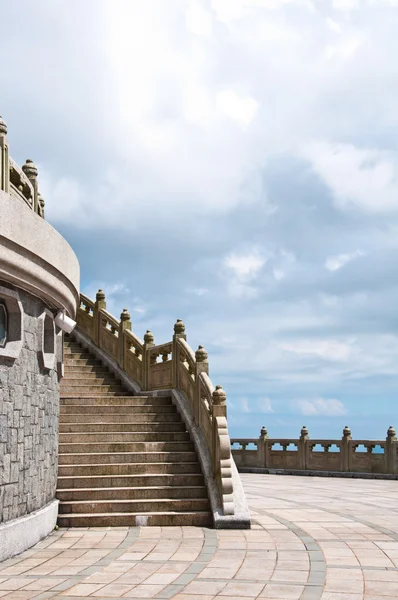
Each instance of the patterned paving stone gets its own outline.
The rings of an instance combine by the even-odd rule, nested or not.
[[[72,600],[90,597],[102,600],[124,598],[168,600],[233,600],[390,600],[398,598],[398,485],[393,481],[352,480],[243,474],[242,478],[252,512],[253,526],[251,530],[234,531],[189,527],[169,527],[59,530],[26,552],[0,564],[0,598],[7,600],[45,600],[49,599]]]

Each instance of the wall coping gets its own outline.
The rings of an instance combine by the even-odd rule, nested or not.
[[[48,223],[25,204],[12,196],[0,190],[0,250],[2,259],[0,263],[0,279],[8,282],[33,294],[41,299],[52,309],[64,309],[71,318],[75,317],[79,301],[80,270],[78,260],[73,250],[63,237]]]

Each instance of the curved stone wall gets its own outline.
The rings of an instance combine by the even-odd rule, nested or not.
[[[56,358],[59,354],[62,337],[54,334],[54,359],[50,368],[42,363],[41,331],[43,327],[43,316],[47,307],[44,302],[28,293],[0,281],[0,298],[17,297],[22,308],[22,345],[17,358],[0,357],[0,466],[2,474],[0,489],[0,524],[36,511],[54,500],[57,475],[59,388]]]

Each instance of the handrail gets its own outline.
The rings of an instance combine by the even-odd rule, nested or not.
[[[82,293],[80,297],[80,305],[77,312],[77,323],[80,330],[86,335],[146,391],[176,389],[184,395],[191,409],[195,424],[203,431],[212,460],[212,470],[218,488],[220,504],[224,515],[234,515],[235,511],[233,489],[231,444],[228,432],[227,419],[226,395],[221,386],[214,387],[208,375],[208,354],[201,345],[195,353],[186,341],[185,324],[179,319],[174,326],[174,334],[172,340],[155,346],[153,333],[147,329],[142,342],[131,330],[130,314],[125,308],[118,320],[106,310],[105,292],[98,290],[95,302]]]
[[[23,201],[27,206],[41,217],[44,218],[44,209],[45,203],[38,190],[38,182],[37,180],[38,172],[37,168],[31,159],[27,159],[24,165],[21,168],[9,155],[9,150],[6,136],[7,132],[7,126],[4,120],[0,116],[0,190],[9,194],[19,201]]]
[[[238,467],[266,468],[291,470],[357,472],[393,474],[398,473],[398,441],[394,427],[390,426],[385,439],[381,440],[352,439],[351,430],[346,425],[341,439],[310,438],[306,427],[302,427],[300,438],[270,438],[264,426],[258,438],[234,438],[230,440],[232,454]],[[364,446],[365,452],[358,451],[358,446]],[[380,452],[372,452],[376,447],[380,447]],[[247,449],[248,445],[253,445],[255,449]],[[278,444],[282,449],[275,448]]]

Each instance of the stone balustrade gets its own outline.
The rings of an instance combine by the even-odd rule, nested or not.
[[[327,471],[353,473],[388,474],[398,474],[398,443],[395,429],[390,425],[385,440],[352,440],[351,430],[346,426],[341,439],[310,439],[306,426],[301,429],[300,438],[269,438],[265,426],[261,430],[260,435],[258,439],[240,438],[231,439],[232,454],[238,468],[254,468],[293,471]]]
[[[221,386],[214,387],[209,377],[208,355],[205,349],[200,345],[195,353],[186,341],[185,324],[179,319],[174,326],[173,340],[157,346],[151,331],[147,330],[142,341],[133,333],[129,312],[124,308],[118,320],[106,311],[105,293],[99,289],[95,302],[81,293],[77,317],[78,328],[112,359],[145,391],[175,389],[182,393],[188,403],[196,425],[203,431],[212,458],[212,471],[216,481],[224,515],[234,515],[234,489],[232,472],[230,439],[228,433],[226,395]]]
[[[7,125],[0,115],[0,191],[3,191],[23,202],[32,210],[40,216],[44,218],[44,200],[40,195],[38,188],[38,180],[37,182],[38,171],[32,160],[27,159],[22,168],[18,166],[14,160],[9,155],[9,150],[6,136],[7,132]]]

